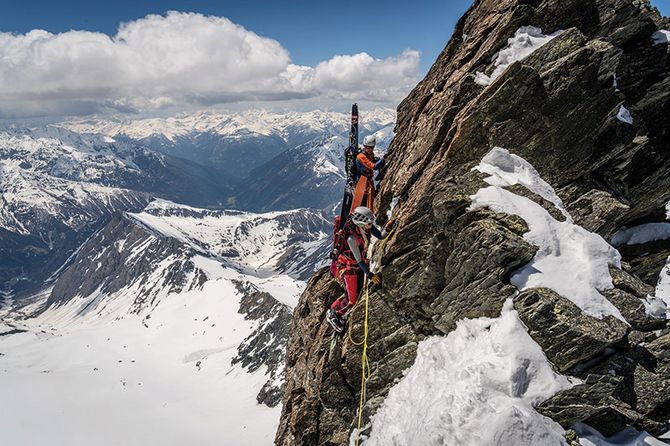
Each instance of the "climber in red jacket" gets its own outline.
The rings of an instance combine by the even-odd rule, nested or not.
[[[344,235],[346,242],[346,246],[339,255],[337,261],[337,279],[344,289],[344,293],[337,299],[333,303],[327,312],[326,319],[338,334],[344,330],[346,313],[356,304],[359,292],[362,288],[366,278],[375,285],[381,285],[381,274],[371,272],[368,265],[369,261],[366,257],[371,235],[380,240],[388,233],[396,221],[391,220],[387,223],[383,232],[374,225],[375,219],[374,215],[370,209],[363,206],[355,208],[344,228]]]

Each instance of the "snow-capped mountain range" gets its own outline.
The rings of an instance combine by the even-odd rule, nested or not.
[[[264,164],[256,168],[238,187],[239,192],[234,198],[234,202],[243,208],[263,212],[278,209],[286,210],[304,206],[320,208],[332,208],[340,203],[345,182],[344,159],[344,151],[348,144],[348,139],[339,135],[324,135],[283,152]],[[393,137],[393,125],[391,124],[372,133],[377,139],[376,153],[380,156],[384,154]]]
[[[212,168],[223,174],[230,180],[242,181],[256,168],[272,160],[284,151],[325,135],[337,135],[346,138],[349,128],[350,116],[345,113],[326,111],[290,112],[280,113],[258,110],[227,114],[210,111],[178,115],[174,117],[131,120],[119,119],[92,119],[64,122],[54,125],[80,133],[95,133],[112,137],[119,141],[123,140],[141,144],[159,152],[193,161]],[[394,128],[395,110],[377,108],[361,114],[359,121],[359,132],[362,137],[387,127]]]
[[[0,132],[0,231],[4,235],[0,240],[0,288],[33,289],[40,286],[84,240],[108,221],[116,211],[140,211],[155,195],[181,201],[215,200],[228,192],[225,181],[214,181],[215,175],[204,167],[132,144],[117,141],[102,135],[81,135],[55,126],[31,130],[25,129]]]
[[[209,113],[183,115],[176,118],[130,121],[80,121],[30,129],[10,128],[0,131],[0,230],[3,234],[0,244],[0,288],[5,292],[28,294],[38,289],[91,234],[109,222],[116,211],[140,211],[154,196],[190,205],[263,211],[286,210],[307,207],[329,209],[339,200],[343,183],[342,153],[346,143],[348,114],[332,112],[286,113],[248,112],[231,116]],[[379,109],[361,124],[361,134],[373,130],[378,138],[380,151],[385,150],[393,134],[393,112]],[[207,150],[209,155],[192,157],[200,161],[193,161],[168,154],[161,145],[149,147],[156,138],[166,142],[186,138]],[[237,144],[244,144],[249,148],[254,167],[247,176],[244,172],[252,165],[245,164],[243,150]],[[233,177],[221,172],[212,156],[236,172]],[[313,138],[299,147],[287,145],[309,138]]]
[[[306,209],[262,214],[255,214],[236,211],[214,211],[194,208],[156,199],[141,212],[120,214],[81,246],[56,280],[47,305],[62,303],[81,296],[91,296],[102,293],[110,295],[135,285],[142,286],[129,294],[136,296],[135,306],[139,309],[162,292],[188,290],[200,285],[205,275],[193,262],[194,256],[209,257],[232,271],[270,281],[277,275],[286,275],[295,279],[306,280],[327,257],[329,221],[318,211]]]
[[[66,128],[78,133],[94,133],[112,136],[123,135],[136,140],[140,140],[153,136],[160,135],[171,141],[197,133],[211,133],[223,136],[243,138],[250,135],[277,136],[289,143],[301,132],[305,135],[337,133],[347,133],[350,117],[347,113],[328,111],[291,112],[280,113],[258,110],[251,110],[242,113],[226,114],[207,111],[189,114],[183,114],[168,118],[158,118],[131,120],[121,118],[76,120],[59,123],[59,127]],[[395,110],[383,108],[375,108],[360,115],[360,132],[364,134],[395,123]]]
[[[116,441],[131,444],[174,442],[175,432],[159,428],[167,419],[180,426],[180,442],[217,440],[231,445],[246,437],[252,445],[270,443],[278,420],[286,342],[292,309],[310,274],[327,261],[331,223],[329,214],[304,207],[330,208],[340,195],[343,182],[342,153],[346,143],[348,116],[331,114],[294,115],[285,119],[260,113],[263,120],[254,122],[254,114],[239,115],[250,121],[246,130],[242,121],[214,127],[215,119],[182,118],[183,134],[164,126],[158,134],[152,120],[144,139],[134,139],[148,122],[136,123],[126,133],[92,133],[104,129],[57,125],[34,129],[8,129],[0,132],[0,289],[0,356],[4,364],[0,390],[13,409],[7,424],[20,427],[27,422],[25,414],[47,418],[44,430],[7,429],[1,438],[10,442],[36,444],[48,441],[44,432],[57,431],[72,444],[91,444],[99,434],[95,416],[105,400],[104,417]],[[368,130],[376,134],[381,152],[389,145],[393,124],[375,124]],[[179,157],[185,140],[206,149],[206,156]],[[198,203],[264,210],[263,215],[242,211],[195,207]],[[227,176],[212,160],[227,162],[240,177]],[[36,392],[43,397],[37,405],[23,396]],[[78,351],[76,361],[62,361],[74,348]],[[73,423],[47,416],[58,411]],[[248,147],[253,163],[246,164],[243,147]]]

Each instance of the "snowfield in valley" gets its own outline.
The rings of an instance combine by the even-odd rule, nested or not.
[[[254,339],[272,324],[278,314],[265,314],[259,319],[240,313],[244,293],[240,284],[268,294],[291,311],[306,283],[279,272],[277,258],[287,250],[292,224],[319,226],[299,211],[253,214],[234,211],[209,211],[157,199],[142,212],[127,216],[149,232],[147,240],[132,245],[124,239],[108,241],[115,252],[127,251],[131,257],[150,247],[157,237],[173,238],[195,250],[189,260],[195,267],[186,274],[182,292],[170,292],[171,263],[190,252],[180,250],[156,263],[147,279],[152,284],[134,283],[109,295],[98,289],[89,296],[77,296],[61,304],[52,305],[34,319],[17,320],[5,313],[0,330],[0,392],[2,396],[2,440],[13,445],[50,444],[68,446],[100,444],[148,445],[223,444],[255,446],[272,443],[282,406],[271,408],[256,401],[260,391],[281,377],[282,366],[271,375],[264,364],[252,372],[240,363],[241,345],[254,345]],[[326,234],[318,231],[301,235],[304,257],[318,251]],[[150,302],[138,298],[148,284],[155,292]],[[274,332],[268,331],[271,337],[263,345],[275,349]],[[197,287],[199,273],[206,275],[206,281]],[[39,420],[41,429],[27,428]],[[99,256],[109,249],[100,246]]]
[[[232,281],[224,277],[224,270],[219,267],[221,276],[206,282],[201,290],[169,295],[149,315],[129,315],[117,301],[117,311],[100,313],[94,311],[75,319],[68,318],[71,309],[66,306],[51,311],[21,327],[29,331],[0,338],[0,388],[3,410],[3,443],[14,445],[50,444],[68,446],[101,444],[145,445],[149,444],[172,445],[196,444],[203,445],[235,444],[252,446],[272,443],[281,407],[269,408],[256,402],[256,396],[267,379],[264,367],[251,374],[239,364],[231,365],[240,344],[257,324],[238,313],[240,296]],[[287,288],[283,291],[296,297],[300,290]],[[33,428],[37,419],[41,428]]]

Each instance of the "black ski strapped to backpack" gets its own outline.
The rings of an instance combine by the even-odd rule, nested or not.
[[[347,177],[347,186],[351,186],[353,192],[354,182],[358,174],[356,164],[356,158],[359,152],[358,143],[358,122],[359,118],[357,105],[355,102],[352,106],[351,121],[349,136],[349,144],[345,151],[345,170]]]
[[[359,152],[358,145],[358,125],[359,117],[357,103],[352,104],[351,122],[349,136],[349,144],[344,153],[345,163],[346,182],[340,216],[340,229],[344,224],[351,210],[355,186],[355,181],[358,175],[356,164],[356,158]]]

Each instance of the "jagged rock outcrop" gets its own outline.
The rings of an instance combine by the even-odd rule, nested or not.
[[[138,312],[151,306],[158,295],[162,293],[186,291],[200,287],[207,279],[205,273],[193,265],[192,258],[196,253],[193,247],[175,238],[156,236],[125,214],[117,213],[107,225],[86,241],[58,275],[44,308],[69,302],[78,298],[87,299],[94,304],[99,295],[109,296],[125,289],[137,287],[132,311]],[[88,307],[83,304],[82,313]]]
[[[372,370],[362,422],[366,424],[416,355],[416,344],[427,336],[450,333],[459,319],[499,315],[505,299],[515,295],[515,305],[530,332],[557,369],[580,376],[584,383],[554,396],[541,410],[567,428],[577,421],[585,421],[606,433],[616,432],[628,423],[657,435],[668,430],[670,374],[665,366],[659,333],[666,323],[646,316],[641,299],[663,264],[636,264],[641,254],[627,256],[621,270],[611,271],[613,288],[603,291],[631,326],[613,317],[599,319],[585,314],[556,292],[531,288],[518,295],[509,278],[513,272],[535,256],[537,248],[523,238],[529,227],[521,218],[484,209],[470,210],[473,194],[486,185],[481,174],[472,170],[493,147],[503,147],[531,163],[556,192],[574,222],[608,240],[619,228],[661,219],[670,196],[670,141],[667,117],[670,110],[670,62],[667,43],[656,44],[650,35],[669,24],[644,0],[502,0],[477,0],[457,25],[453,37],[426,76],[399,106],[396,135],[389,149],[376,203],[379,215],[385,215],[395,197],[401,197],[394,211],[400,222],[399,230],[386,242],[376,244],[372,258],[383,267],[384,287],[370,295],[369,357]],[[324,270],[314,275],[294,312],[288,346],[283,411],[276,439],[276,445],[346,445],[355,422],[360,378],[360,350],[347,335],[331,347],[331,333],[323,319],[326,307],[340,291]],[[497,67],[492,58],[522,26],[537,26],[546,34],[564,31],[526,58],[511,64],[497,77],[491,76]],[[555,204],[539,198],[521,184],[513,192],[535,201],[559,221],[562,213]],[[349,316],[353,340],[361,339],[364,307],[358,305]],[[621,117],[622,107],[631,112],[632,124]],[[478,72],[491,79],[487,86],[477,81]],[[652,396],[646,388],[658,390]]]
[[[257,397],[257,401],[270,407],[275,407],[281,400],[282,389],[281,382],[281,374],[283,370],[283,362],[288,334],[288,329],[291,318],[291,311],[289,307],[279,302],[268,293],[261,291],[250,282],[237,282],[237,289],[242,295],[239,313],[245,314],[245,320],[259,321],[259,325],[238,347],[238,356],[232,360],[232,364],[240,363],[252,373],[265,365],[267,369],[268,380],[261,389]]]

